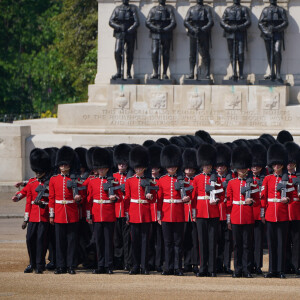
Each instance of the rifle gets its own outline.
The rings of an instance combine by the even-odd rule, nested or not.
[[[205,192],[210,193],[210,203],[212,203],[216,202],[215,195],[216,193],[215,186],[217,182],[217,175],[216,173],[212,173],[210,177],[210,185],[207,184],[205,187]]]
[[[119,182],[114,181],[114,178],[112,173],[111,170],[107,177],[107,182],[103,184],[103,189],[106,191],[108,191],[109,196],[113,196],[115,195],[115,191],[121,189],[121,187],[120,185],[116,186],[113,185]]]
[[[226,179],[222,184],[225,191],[225,199],[227,196],[227,190],[228,182],[232,179],[232,175],[230,171],[226,176]]]
[[[297,175],[296,176],[298,177],[291,179],[293,180],[293,184],[297,186],[297,193],[299,196],[300,190],[300,172],[295,174]]]
[[[47,206],[41,202],[42,197],[48,197],[49,195],[49,191],[47,194],[46,192],[49,188],[49,183],[50,179],[49,179],[44,182],[44,185],[38,185],[36,189],[35,190],[38,194],[34,201],[35,206],[36,205],[39,205],[40,208],[44,208]]]
[[[190,185],[188,187],[184,186],[190,183],[184,180],[184,176],[185,175],[181,174],[177,177],[177,182],[174,183],[175,190],[180,191],[182,199],[187,196],[186,192],[188,191],[192,191],[194,186]]]
[[[282,180],[281,182],[277,184],[277,191],[281,191],[281,198],[282,198],[286,197],[287,193],[287,184],[289,180],[288,173],[284,173],[282,176]]]
[[[161,61],[162,49],[161,51],[162,46],[161,39],[161,35],[158,41],[159,45],[158,61],[158,79],[161,79]]]
[[[237,59],[236,50],[236,35],[234,31],[233,47],[233,65],[232,63],[233,71],[233,76],[234,80],[237,80],[237,61],[236,57]]]
[[[141,182],[141,186],[145,188],[145,194],[146,196],[149,192],[150,194],[152,190],[158,191],[159,189],[159,187],[155,186],[151,186],[151,183],[155,183],[156,182],[152,180],[151,170],[149,167],[145,172],[145,179],[142,179]]]
[[[253,182],[253,174],[251,173],[249,174],[248,175],[246,181],[246,186],[241,188],[241,194],[245,195],[245,199],[251,198],[251,185]]]
[[[125,32],[122,32],[121,35],[122,35],[121,42],[122,52],[121,57],[122,55],[121,68],[121,78],[124,79],[124,72],[125,56]]]
[[[71,174],[70,177],[71,180],[67,181],[67,188],[71,188],[73,192],[73,196],[75,199],[75,196],[79,195],[79,191],[82,190],[86,189],[86,186],[78,187],[79,180],[78,182],[77,175],[75,174]]]

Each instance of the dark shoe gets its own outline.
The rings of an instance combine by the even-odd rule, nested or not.
[[[252,274],[250,273],[244,273],[243,276],[245,278],[253,278]]]
[[[194,266],[192,271],[193,271],[194,274],[197,274],[199,272],[199,268],[196,266]]]
[[[131,269],[129,265],[127,265],[124,267],[124,271],[130,271],[130,269]]]
[[[157,73],[153,73],[150,77],[150,79],[158,79],[158,74]]]
[[[197,274],[196,272],[196,277],[205,277],[209,274],[206,272],[198,272]]]
[[[282,272],[280,272],[279,277],[281,279],[286,279],[286,275]]]
[[[214,272],[210,273],[209,271],[208,276],[209,277],[217,277],[217,274]]]
[[[171,272],[168,270],[164,270],[161,274],[161,275],[165,275],[166,276],[171,275]]]
[[[241,278],[242,277],[242,273],[238,273],[234,272],[232,276],[234,278]]]
[[[94,269],[92,273],[93,274],[104,274],[105,272],[105,271],[104,267],[99,267],[98,269]]]
[[[111,274],[109,275],[114,274],[113,270],[111,268],[107,268],[106,270],[106,274]]]
[[[43,270],[41,268],[37,268],[35,271],[36,274],[43,274]]]
[[[66,273],[66,269],[64,268],[57,268],[54,273],[55,274],[65,274]]]
[[[175,276],[184,276],[184,274],[182,270],[180,269],[176,269],[174,273]]]
[[[156,271],[159,273],[161,273],[163,271],[162,268],[163,267],[156,267]]]
[[[127,73],[127,79],[132,79],[132,77],[130,73]]]
[[[240,80],[244,80],[245,79],[244,75],[240,75],[239,78]]]
[[[191,272],[193,271],[192,265],[188,265],[184,267],[183,270],[184,273]]]
[[[117,73],[111,77],[113,78],[111,79],[115,80],[119,78],[121,78],[121,74],[119,73]]]
[[[68,268],[67,272],[72,275],[76,274],[75,270],[71,267],[69,268]]]
[[[261,269],[262,268],[256,268],[256,273],[255,271],[256,275],[262,275],[263,273]]]
[[[163,79],[168,80],[169,78],[167,74],[163,74]]]
[[[130,270],[129,275],[133,275],[140,274],[140,269],[138,268],[134,268]]]
[[[24,273],[32,273],[34,269],[31,265],[29,265],[25,268]]]
[[[296,276],[300,276],[300,269],[299,269],[295,271]]]
[[[276,273],[272,272],[270,272],[266,274],[265,273],[264,278],[274,278],[278,277]]]
[[[149,275],[150,274],[148,269],[141,269],[141,274],[145,275]]]
[[[186,79],[194,79],[194,74],[188,74],[190,75],[186,75]]]
[[[49,271],[55,270],[55,265],[53,263],[49,262],[46,266],[46,269]]]
[[[232,270],[225,267],[224,268],[224,273],[227,274],[232,275],[233,273],[233,271]]]

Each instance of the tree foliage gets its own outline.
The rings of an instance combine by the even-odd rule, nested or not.
[[[92,83],[96,73],[97,45],[97,0],[0,0],[0,113],[11,113],[42,112],[48,110],[55,112],[58,104],[67,102],[86,101],[88,84]]]

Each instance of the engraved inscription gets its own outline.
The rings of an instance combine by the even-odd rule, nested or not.
[[[205,98],[204,93],[202,93],[192,92],[188,94],[189,96],[188,109],[195,110],[203,110],[204,108],[204,100]]]

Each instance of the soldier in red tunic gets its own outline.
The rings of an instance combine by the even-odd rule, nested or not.
[[[62,274],[67,272],[74,275],[77,264],[78,233],[79,215],[78,204],[85,200],[84,192],[76,194],[71,187],[77,187],[77,177],[74,175],[74,185],[72,185],[72,181],[73,175],[76,171],[77,162],[75,153],[73,149],[67,146],[64,146],[57,151],[56,164],[59,168],[61,173],[51,178],[49,185],[49,204],[50,224],[55,224],[56,248],[56,269],[55,274]]]
[[[267,160],[268,166],[273,168],[273,174],[266,176],[263,181],[261,197],[261,204],[265,211],[266,228],[269,250],[269,272],[264,276],[267,278],[277,277],[282,278],[286,278],[285,273],[285,259],[289,217],[288,212],[288,204],[293,195],[294,187],[292,181],[288,176],[286,169],[288,159],[286,150],[282,144],[274,144],[269,147],[267,154]]]
[[[251,271],[251,249],[254,221],[253,205],[257,205],[259,198],[256,192],[257,184],[253,184],[253,177],[252,173],[248,171],[251,167],[252,159],[251,154],[247,147],[239,146],[237,148],[233,149],[231,162],[233,167],[237,172],[238,177],[229,181],[227,188],[227,220],[229,229],[232,229],[234,245],[234,272],[233,277],[235,278],[239,277],[252,278]]]
[[[299,276],[300,274],[300,198],[299,182],[300,176],[300,147],[292,141],[285,143],[285,147],[288,153],[288,163],[287,167],[289,178],[293,180],[293,182],[298,181],[294,191],[291,193],[293,194],[288,205],[289,223],[289,230],[287,250],[287,264],[286,268],[290,273],[294,273]]]
[[[118,198],[121,197],[121,193],[115,189],[117,182],[114,181],[113,177],[108,174],[112,166],[112,158],[109,150],[102,148],[96,148],[92,154],[92,161],[93,169],[97,169],[98,176],[91,179],[88,186],[87,207],[86,213],[88,224],[94,224],[94,236],[96,244],[98,262],[97,267],[93,272],[93,274],[102,274],[106,272],[108,274],[113,274],[113,242],[114,228],[116,219],[115,212],[115,203]]]
[[[162,275],[169,275],[174,274],[178,276],[183,276],[182,267],[182,255],[184,223],[184,203],[191,200],[189,196],[183,197],[181,195],[180,189],[176,189],[175,186],[178,181],[178,177],[177,173],[180,169],[182,165],[182,160],[181,149],[175,145],[167,145],[162,149],[161,156],[161,164],[163,168],[166,168],[167,174],[159,179],[158,204],[158,222],[162,222],[162,227],[165,250],[165,269],[162,273]]]
[[[197,211],[196,217],[200,254],[200,267],[199,272],[195,275],[198,277],[210,276],[211,277],[216,277],[216,258],[217,236],[220,215],[219,211],[218,202],[224,201],[224,196],[222,182],[215,172],[214,168],[216,161],[216,150],[214,146],[210,144],[203,144],[198,148],[197,157],[198,166],[202,172],[195,177],[193,184],[194,188],[192,198]]]
[[[135,172],[135,175],[128,179],[125,184],[125,190],[124,207],[127,220],[130,224],[132,244],[132,254],[133,266],[129,274],[132,275],[140,273],[147,275],[149,274],[148,265],[148,247],[149,233],[151,221],[151,216],[150,203],[155,201],[155,193],[150,187],[156,185],[144,176],[145,171],[149,165],[149,154],[147,148],[140,146],[135,146],[130,152],[129,158],[130,166]]]
[[[264,211],[261,207],[261,189],[262,183],[264,179],[268,174],[266,167],[267,163],[267,150],[263,145],[259,144],[255,144],[251,147],[252,163],[251,169],[253,176],[253,184],[257,184],[256,192],[252,191],[256,195],[252,195],[256,197],[256,205],[253,206],[254,220],[254,225],[253,246],[251,250],[252,253],[251,256],[252,263],[251,272],[258,275],[262,275],[263,257],[263,250],[264,238],[265,226]]]
[[[226,212],[226,203],[227,199],[226,195],[226,191],[229,180],[233,178],[231,169],[230,168],[231,154],[231,150],[228,145],[222,144],[217,144],[216,147],[217,152],[216,165],[217,176],[221,179],[223,185],[224,191],[224,201],[219,202],[218,204],[220,216],[220,220],[218,229],[217,252],[217,273],[222,273],[223,271],[227,274],[234,274],[230,267],[233,247],[232,231],[228,229],[227,223]]]
[[[157,196],[155,202],[150,203],[151,215],[151,223],[149,243],[149,269],[151,272],[151,268],[156,271],[161,273],[164,259],[164,250],[163,241],[162,226],[157,221]],[[160,155],[163,148],[156,143],[149,146],[150,165],[152,173],[152,178],[155,183],[157,187],[161,176],[161,172],[162,170],[160,160]]]
[[[190,272],[192,271],[196,274],[198,271],[198,267],[200,262],[199,255],[199,245],[197,233],[197,225],[195,221],[196,215],[196,208],[192,206],[192,202],[191,200],[184,204],[185,217],[184,230],[183,252],[184,258],[184,272]],[[194,177],[197,175],[197,163],[196,150],[194,149],[188,148],[184,150],[182,155],[183,163],[182,169],[185,174],[185,178],[184,179],[189,185],[193,186]],[[188,196],[192,199],[192,190],[186,192],[187,196]]]
[[[30,161],[31,169],[36,173],[36,177],[27,184],[27,195],[24,219],[21,229],[25,229],[28,223],[26,240],[30,263],[24,271],[24,273],[31,273],[35,268],[37,274],[42,274],[45,269],[45,257],[47,249],[47,243],[49,224],[48,192],[48,186],[50,177],[51,165],[51,161],[49,156],[46,151],[35,147],[30,154]]]
[[[120,144],[115,147],[113,157],[114,155],[114,165],[118,168],[118,172],[114,173],[114,178],[120,185],[124,186],[122,189],[122,196],[117,201],[115,205],[116,222],[115,226],[114,239],[114,250],[115,268],[123,268],[129,271],[131,267],[132,263],[130,228],[128,224],[126,224],[126,220],[124,208],[125,185],[127,178],[132,176],[131,172],[129,169],[129,154],[131,147],[127,144]]]

